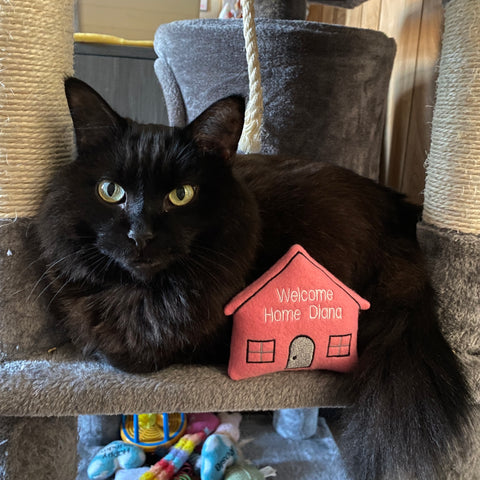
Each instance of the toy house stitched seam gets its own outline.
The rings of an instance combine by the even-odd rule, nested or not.
[[[275,339],[263,340],[255,340],[247,339],[246,359],[246,363],[275,363],[276,341]]]
[[[360,311],[361,306],[357,300],[346,290],[344,284],[340,280],[333,277],[330,273],[325,267],[321,268],[314,259],[308,258],[302,251],[298,251],[291,257],[281,270],[271,277],[264,283],[253,293],[247,298],[239,305],[235,309],[232,313],[232,315],[239,311],[242,307],[256,296],[266,287],[274,280],[279,276],[287,269],[297,256],[302,256],[304,260],[308,261],[312,266],[321,272],[334,284],[348,295],[358,306]]]
[[[352,334],[347,334],[345,335],[330,335],[327,350],[327,357],[346,357],[350,356],[351,343],[352,339]],[[344,341],[348,339],[347,343]]]

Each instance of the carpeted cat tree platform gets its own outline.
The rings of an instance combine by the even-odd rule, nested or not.
[[[51,169],[70,160],[73,150],[72,129],[63,90],[63,77],[72,72],[73,0],[26,0],[14,3],[4,0],[0,9],[0,39],[2,80],[0,94],[0,479],[27,478],[73,480],[77,475],[78,416],[88,415],[92,435],[101,436],[102,415],[159,411],[169,412],[274,410],[283,408],[343,405],[345,400],[337,389],[337,374],[322,372],[283,372],[237,382],[228,379],[225,366],[174,366],[152,375],[130,375],[103,364],[81,359],[54,323],[39,280],[41,276],[29,247],[29,227]],[[348,166],[376,178],[387,87],[394,54],[394,42],[377,32],[297,22],[266,20],[258,20],[258,33],[266,111],[262,139],[264,151],[312,155]],[[456,204],[478,204],[459,214],[468,223],[478,222],[474,231],[444,223],[443,217],[426,205],[425,223],[418,228],[434,267],[436,281],[441,294],[445,328],[458,322],[449,337],[469,368],[477,403],[479,399],[478,372],[479,257],[478,195],[480,191],[478,169],[478,116],[472,110],[446,127],[455,139],[462,138],[467,122],[474,122],[467,142],[457,152],[454,142],[444,144],[445,131],[439,131],[442,147],[430,158],[429,173],[434,172],[439,158],[449,157],[449,166],[460,165],[460,158],[467,158],[459,173],[449,178],[449,185],[461,180],[463,196]],[[200,21],[161,26],[155,42],[159,60],[155,66],[164,90],[171,122],[183,125],[212,100],[229,93],[247,93],[243,47],[238,25]],[[471,54],[461,58],[474,65],[478,60],[480,37],[478,29],[466,27],[480,12],[477,0],[454,0],[447,5],[446,43],[454,22],[447,18],[459,14],[462,34],[472,36],[460,46]],[[462,87],[458,78],[439,92],[439,109],[445,96],[455,101],[447,106],[449,114],[479,105],[479,77],[471,76],[464,88],[464,98],[451,95]],[[195,80],[188,85],[185,64],[191,53],[191,68],[196,70]],[[453,57],[444,54],[441,66],[439,87]],[[476,478],[473,464],[452,478]],[[453,210],[450,202],[442,203],[444,212]],[[433,190],[433,182],[429,176],[426,193]],[[445,190],[444,199],[454,194]]]

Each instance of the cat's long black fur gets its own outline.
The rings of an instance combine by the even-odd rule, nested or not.
[[[345,376],[345,387],[353,404],[344,414],[343,450],[352,477],[358,480],[393,479],[444,479],[452,452],[457,452],[469,423],[469,393],[457,359],[441,333],[435,313],[435,300],[415,234],[419,211],[398,194],[339,167],[302,160],[263,156],[239,156],[235,154],[243,123],[244,100],[232,96],[216,103],[184,129],[137,124],[117,115],[92,89],[76,79],[66,80],[66,92],[76,134],[77,158],[54,176],[35,224],[54,304],[74,342],[88,354],[98,353],[120,368],[132,371],[152,371],[176,362],[201,361],[227,361],[230,323],[223,315],[223,306],[244,286],[267,269],[295,243],[301,244],[315,259],[371,303],[371,309],[361,314],[359,328],[359,365],[353,375]],[[172,203],[170,193],[181,187],[180,198],[185,195],[184,185],[192,186],[192,200],[179,207]],[[103,180],[109,196],[117,183],[125,193],[116,203],[102,199],[99,184]]]

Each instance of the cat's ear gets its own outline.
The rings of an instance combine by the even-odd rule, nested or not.
[[[84,82],[71,76],[65,80],[65,91],[68,105],[72,119],[75,132],[77,151],[87,150],[114,136],[125,127],[126,120],[115,112],[99,94],[92,88]]]
[[[245,110],[245,99],[241,96],[235,95],[227,97],[216,102],[208,108],[186,127],[187,134],[191,136],[199,148],[203,151],[210,153],[215,153],[227,159],[233,156],[236,152],[243,127]]]

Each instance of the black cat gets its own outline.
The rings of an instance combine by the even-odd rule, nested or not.
[[[358,347],[360,357],[357,372],[344,378],[353,406],[345,411],[344,450],[348,467],[354,479],[436,479],[445,476],[449,455],[460,443],[469,421],[469,393],[457,359],[441,333],[435,313],[435,301],[415,234],[420,209],[405,202],[401,195],[339,167],[294,159],[254,155],[235,155],[243,124],[244,99],[234,96],[218,101],[184,129],[138,124],[116,114],[96,92],[77,79],[66,80],[66,92],[75,130],[77,153],[75,160],[60,170],[53,179],[35,224],[54,302],[72,339],[87,354],[100,353],[114,365],[129,371],[154,371],[175,362],[227,361],[230,323],[222,308],[241,289],[267,269],[295,243],[301,244],[316,260],[371,303],[371,308],[360,316]]]

